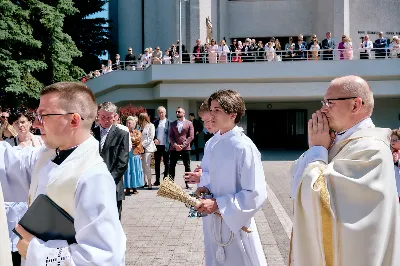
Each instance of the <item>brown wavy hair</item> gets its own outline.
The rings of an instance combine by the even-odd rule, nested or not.
[[[221,107],[226,113],[231,114],[236,114],[235,123],[239,123],[241,119],[244,115],[246,110],[244,101],[240,94],[236,91],[230,90],[218,90],[218,91],[214,93],[209,97],[208,102],[208,104],[211,108],[211,103],[214,99],[215,100],[219,103]]]
[[[26,117],[28,120],[29,121],[32,123],[35,121],[36,117],[34,111],[34,110],[23,107],[19,107],[17,108],[12,108],[7,112],[9,112],[9,116],[8,121],[11,126],[15,121],[16,121],[22,116]]]
[[[140,113],[138,117],[138,122],[139,124],[142,128],[143,129],[146,125],[150,123],[150,118],[148,114],[146,113]]]

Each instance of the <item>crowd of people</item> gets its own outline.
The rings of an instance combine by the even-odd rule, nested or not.
[[[196,40],[196,44],[193,48],[191,54],[186,50],[185,45],[182,45],[183,55],[182,53],[182,63],[213,63],[273,61],[321,60],[332,60],[336,57],[334,51],[338,51],[339,60],[352,60],[354,57],[354,52],[359,52],[359,59],[369,59],[400,58],[400,41],[399,36],[393,36],[391,40],[383,37],[383,32],[378,33],[378,37],[373,43],[370,39],[369,35],[362,36],[360,47],[354,47],[350,36],[343,34],[340,42],[337,43],[329,31],[321,42],[314,33],[311,37],[311,41],[307,43],[301,33],[297,38],[289,37],[289,41],[285,45],[281,44],[279,39],[272,37],[267,43],[248,38],[244,42],[233,39],[229,46],[224,38],[218,43],[213,39],[203,45],[200,39]],[[101,69],[93,71],[83,77],[81,81],[84,81],[101,76],[115,70],[144,70],[152,64],[175,64],[179,63],[179,40],[174,44],[163,52],[158,46],[154,49],[151,47],[146,48],[143,54],[135,55],[130,46],[123,62],[118,53],[113,61],[108,59],[107,65],[102,64]]]
[[[34,111],[22,107],[2,111],[0,133],[0,202],[5,199],[5,212],[0,212],[0,223],[5,225],[8,219],[9,235],[5,237],[2,229],[0,236],[0,253],[3,261],[13,258],[13,265],[20,265],[22,256],[27,265],[42,265],[46,260],[62,265],[125,265],[126,237],[121,225],[122,202],[126,194],[138,192],[137,188],[146,185],[149,190],[161,183],[160,161],[164,162],[164,176],[174,180],[177,159],[182,158],[184,164],[186,188],[191,184],[197,184],[198,203],[194,208],[202,214],[206,265],[267,265],[254,217],[267,198],[267,187],[260,153],[254,144],[237,125],[245,113],[245,102],[238,92],[230,90],[218,90],[202,103],[198,113],[204,123],[203,129],[192,113],[188,121],[184,108],[178,107],[175,112],[176,120],[168,120],[165,107],[158,107],[158,119],[152,123],[148,114],[144,113],[126,118],[126,126],[121,125],[117,107],[110,101],[97,105],[92,91],[82,83],[60,82],[42,89],[39,107]],[[314,113],[308,123],[309,149],[293,164],[290,194],[294,207],[290,257],[290,265],[307,266],[334,265],[337,261],[344,265],[367,266],[381,265],[396,266],[400,258],[400,229],[399,186],[400,131],[375,127],[371,117],[374,107],[374,98],[368,83],[360,77],[347,76],[334,79],[329,86],[322,101],[322,107]],[[18,222],[40,194],[44,194],[74,219],[75,242],[58,239],[43,241],[25,230]],[[196,135],[205,128],[210,134],[201,163],[196,169],[190,169],[190,151]],[[156,181],[152,184],[150,162],[153,152],[156,159]],[[15,228],[18,236],[11,231]]]

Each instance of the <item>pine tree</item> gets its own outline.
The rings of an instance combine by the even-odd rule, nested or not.
[[[65,18],[64,31],[71,36],[79,50],[82,52],[82,57],[76,57],[74,60],[74,64],[79,66],[87,72],[100,68],[100,63],[99,56],[105,55],[106,51],[109,51],[112,47],[109,26],[107,25],[108,21],[104,18],[90,18],[88,16],[104,11],[104,5],[110,1],[108,0],[76,0],[74,5],[79,11],[72,15]]]
[[[30,23],[30,12],[15,4],[10,1],[0,1],[0,29],[0,101],[3,106],[8,102],[13,100],[13,95],[23,98],[36,98],[43,85],[33,74],[46,69],[47,66],[44,61],[37,58],[33,55],[25,52],[32,50],[41,49],[42,45],[40,41],[35,39],[32,35],[33,29]]]
[[[32,19],[31,23],[35,29],[34,34],[35,38],[41,40],[43,47],[32,52],[43,58],[48,67],[45,71],[40,71],[40,79],[45,85],[61,81],[72,81],[77,80],[83,74],[83,70],[73,64],[73,58],[83,55],[78,49],[70,36],[64,32],[64,20],[65,16],[70,16],[79,11],[73,5],[73,0],[49,0],[45,1],[31,0],[31,13]]]
[[[83,70],[73,64],[73,58],[81,55],[71,37],[63,31],[65,15],[71,16],[78,11],[73,5],[73,0],[49,0],[45,1],[33,0],[1,0],[0,6],[0,104],[11,106],[22,104],[32,103],[32,99],[38,99],[40,88],[55,82],[76,80],[83,74]]]

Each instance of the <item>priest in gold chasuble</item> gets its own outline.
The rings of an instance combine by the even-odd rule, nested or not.
[[[390,144],[390,129],[376,128],[370,117],[374,107],[373,94],[367,82],[360,77],[346,76],[332,81],[322,102],[322,108],[313,114],[308,124],[309,148],[295,163],[292,168],[292,179],[291,196],[294,202],[294,213],[289,266],[391,266],[400,265],[400,220],[397,195]]]

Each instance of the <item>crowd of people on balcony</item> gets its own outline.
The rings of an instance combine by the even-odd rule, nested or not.
[[[332,60],[336,57],[334,51],[338,51],[340,60],[352,60],[354,56],[354,52],[358,52],[361,59],[369,59],[400,58],[400,38],[397,36],[393,36],[391,42],[383,37],[383,32],[378,32],[378,37],[373,43],[368,35],[361,38],[361,43],[359,47],[354,47],[350,36],[343,34],[340,42],[338,44],[332,37],[331,32],[327,32],[325,38],[320,42],[315,33],[311,37],[311,41],[307,43],[301,33],[297,38],[289,37],[288,41],[283,47],[279,39],[273,37],[265,44],[260,40],[252,39],[248,38],[243,42],[234,38],[229,46],[224,39],[218,42],[213,39],[203,45],[200,39],[196,39],[196,44],[193,48],[190,54],[182,43],[182,63],[226,63],[230,62],[283,61],[314,60]],[[144,49],[144,53],[136,56],[133,52],[130,46],[123,62],[121,61],[120,54],[116,54],[114,61],[108,60],[107,65],[102,64],[101,69],[93,71],[82,78],[83,82],[111,72],[114,70],[144,70],[153,64],[175,64],[179,63],[179,51],[180,47],[179,40],[174,44],[163,52],[158,45],[154,50],[150,47]]]

